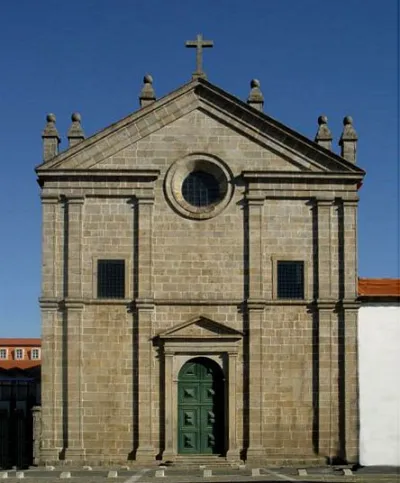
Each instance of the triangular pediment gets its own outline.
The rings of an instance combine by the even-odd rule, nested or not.
[[[243,333],[227,326],[219,322],[217,322],[204,316],[200,315],[189,320],[181,324],[176,325],[158,334],[160,339],[208,339],[212,338],[225,339],[239,339],[243,337]]]
[[[325,172],[357,175],[361,178],[365,172],[358,167],[287,127],[203,79],[196,79],[164,97],[130,115],[100,132],[88,138],[37,167],[38,176],[52,173],[91,172],[95,171],[111,173],[116,172],[138,170],[139,166],[121,165],[116,160],[124,159],[124,151],[134,150],[139,142],[176,122],[185,122],[185,117],[196,111],[210,118],[217,125],[223,126],[264,149],[274,153],[276,160],[282,160],[281,164],[272,167],[267,164],[261,168],[270,171]]]

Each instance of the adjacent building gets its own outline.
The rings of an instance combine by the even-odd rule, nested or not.
[[[359,279],[359,295],[362,302],[359,312],[358,345],[359,355],[360,440],[360,464],[365,465],[387,465],[400,466],[400,390],[399,379],[400,357],[400,279]]]
[[[0,338],[0,468],[7,469],[14,466],[21,467],[26,467],[33,463],[34,456],[38,456],[39,442],[39,430],[34,436],[33,425],[34,413],[39,414],[35,410],[41,402],[40,368],[41,362],[41,342],[40,338],[28,339],[24,338],[14,339]]]

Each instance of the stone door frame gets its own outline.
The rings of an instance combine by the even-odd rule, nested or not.
[[[208,338],[204,340],[177,340],[164,338],[163,343],[164,371],[164,399],[165,417],[165,448],[163,452],[163,460],[174,460],[178,455],[178,375],[184,364],[191,359],[200,356],[209,358],[218,364],[223,372],[225,381],[225,403],[227,408],[225,412],[226,456],[227,460],[239,460],[239,454],[236,423],[237,401],[237,389],[236,385],[237,375],[238,338],[224,338],[220,336],[213,338]]]

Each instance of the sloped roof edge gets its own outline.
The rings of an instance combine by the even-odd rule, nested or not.
[[[52,159],[37,166],[35,170],[39,175],[48,167],[56,166],[62,161],[80,152],[113,132],[117,132],[128,124],[139,120],[154,110],[192,90],[196,92],[200,97],[204,94],[204,98],[208,98],[208,101],[216,105],[218,100],[227,103],[230,109],[228,109],[235,117],[244,112],[254,121],[259,123],[259,129],[263,125],[292,147],[306,155],[311,154],[322,164],[324,157],[343,167],[343,171],[351,172],[361,177],[365,176],[365,171],[333,152],[325,149],[306,137],[274,119],[268,115],[253,108],[245,102],[206,80],[199,78],[190,81],[147,106],[139,109],[120,120],[99,131],[76,145],[60,153]]]

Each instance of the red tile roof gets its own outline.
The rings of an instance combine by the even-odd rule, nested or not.
[[[359,278],[358,283],[358,293],[360,297],[400,297],[400,279],[391,279],[369,278]]]
[[[41,345],[41,339],[39,338],[0,338],[0,346],[5,347],[40,347]]]

